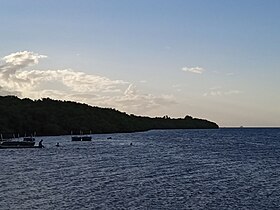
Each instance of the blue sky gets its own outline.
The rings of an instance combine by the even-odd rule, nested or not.
[[[14,94],[20,97],[40,98],[45,97],[83,102],[104,107],[112,107],[125,112],[140,115],[182,117],[189,115],[214,121],[221,126],[280,126],[280,101],[279,90],[280,66],[279,62],[280,48],[280,1],[276,0],[168,0],[143,0],[139,1],[123,0],[56,0],[40,1],[32,0],[2,0],[0,10],[0,35],[1,41],[0,56],[1,60],[0,73],[0,95]]]

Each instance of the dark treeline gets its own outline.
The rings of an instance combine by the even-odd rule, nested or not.
[[[35,131],[37,136],[56,135],[68,135],[72,132],[79,135],[81,130],[83,134],[96,133],[106,133],[129,132],[144,131],[154,129],[191,129],[218,128],[217,124],[206,120],[198,119],[187,116],[184,118],[172,119],[167,116],[154,118],[131,115],[118,111],[114,109],[94,107],[88,105],[74,102],[54,100],[47,98],[37,100],[25,99],[21,99],[15,96],[0,96],[0,132],[4,135],[13,134],[21,136],[34,134]]]

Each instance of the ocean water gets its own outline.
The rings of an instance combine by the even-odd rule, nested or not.
[[[280,209],[280,129],[218,129],[216,130],[156,130],[138,133],[93,135],[93,142],[72,142],[69,136],[43,137],[45,149],[0,149],[0,210],[47,209],[147,209]],[[58,141],[61,147],[54,146]],[[41,139],[37,138],[37,142]]]

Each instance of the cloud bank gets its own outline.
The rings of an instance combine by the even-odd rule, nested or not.
[[[26,97],[36,99],[48,97],[61,100],[69,100],[87,103],[92,105],[106,107],[113,107],[129,113],[144,114],[149,110],[158,108],[162,106],[166,106],[174,103],[173,97],[164,95],[160,96],[155,96],[151,94],[145,94],[138,90],[134,85],[122,80],[114,80],[101,76],[89,74],[79,71],[75,71],[71,69],[45,70],[37,70],[30,68],[33,66],[38,64],[40,60],[47,57],[33,52],[23,51],[21,52],[16,52],[2,58],[0,66],[0,95],[16,95],[20,97]]]

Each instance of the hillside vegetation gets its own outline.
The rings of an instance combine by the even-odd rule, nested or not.
[[[47,98],[37,100],[25,99],[21,99],[15,96],[0,96],[0,133],[4,134],[14,134],[22,136],[26,135],[30,135],[36,132],[36,135],[40,136],[51,135],[67,135],[73,132],[73,134],[78,134],[82,131],[84,134],[95,133],[105,133],[128,132],[144,131],[154,129],[195,129],[218,128],[217,124],[206,120],[198,119],[187,116],[184,118],[172,119],[167,116],[154,118],[131,115],[113,109],[107,108],[94,107],[84,104],[74,102],[54,100]]]

